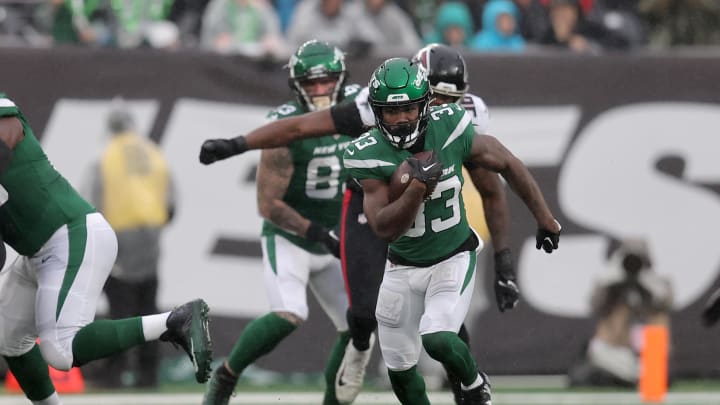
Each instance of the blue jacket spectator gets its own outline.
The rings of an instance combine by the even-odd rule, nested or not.
[[[300,0],[274,0],[273,4],[277,13],[280,23],[280,27],[283,34],[286,33],[293,15],[296,7]]]
[[[437,11],[437,16],[435,22],[435,30],[428,34],[424,39],[425,44],[436,43],[440,43],[455,47],[469,47],[474,31],[474,27],[470,11],[466,4],[455,1],[451,1],[442,4]]]
[[[525,46],[525,41],[522,36],[518,33],[518,25],[519,11],[514,3],[510,0],[492,0],[485,5],[482,18],[483,26],[482,30],[473,37],[471,47],[473,50],[497,52],[498,51],[522,51]]]

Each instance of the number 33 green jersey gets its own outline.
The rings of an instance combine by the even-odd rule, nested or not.
[[[471,233],[466,217],[461,191],[464,180],[462,173],[462,163],[470,157],[472,144],[475,134],[471,121],[471,116],[461,107],[455,104],[447,104],[431,108],[424,143],[424,150],[436,150],[444,167],[443,173],[434,192],[429,199],[421,204],[414,223],[406,233],[391,243],[389,248],[392,253],[414,263],[431,263],[451,253],[467,240]],[[375,128],[351,143],[344,155],[344,163],[351,176],[359,180],[368,179],[375,179],[390,183],[391,176],[396,169],[411,153],[406,150],[397,149],[389,143],[379,130]]]

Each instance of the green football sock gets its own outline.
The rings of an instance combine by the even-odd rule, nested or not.
[[[142,322],[140,317],[115,320],[98,320],[87,325],[78,332],[73,340],[72,346],[73,354],[73,366],[82,365],[90,361],[102,358],[124,351],[131,347],[144,343],[144,338],[142,326]]]
[[[20,356],[14,357],[4,357],[8,365],[9,370],[12,372],[26,396],[32,401],[39,401],[45,399],[54,393],[55,389],[49,375],[48,366],[41,354],[38,346],[36,343],[33,348],[28,352]]]
[[[396,371],[388,370],[388,372],[394,393],[400,401],[401,404],[410,405],[431,405],[426,393],[424,379],[417,371],[416,366],[411,368],[403,371]]]
[[[447,369],[460,379],[461,382],[467,386],[473,383],[478,376],[477,365],[470,352],[467,346],[456,333],[448,332],[438,332],[422,335],[422,342],[425,349],[430,356],[444,365]]]
[[[339,334],[334,344],[327,362],[324,375],[326,384],[325,393],[323,401],[323,405],[338,405],[339,403],[335,394],[335,381],[337,373],[344,357],[346,347],[350,339],[349,331],[339,333]]]
[[[262,356],[272,351],[280,342],[294,331],[298,326],[274,313],[269,313],[250,322],[245,328],[236,342],[232,350],[228,359],[228,363],[232,372],[239,376],[246,367]]]

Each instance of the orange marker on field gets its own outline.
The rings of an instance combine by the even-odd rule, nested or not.
[[[57,392],[60,393],[82,393],[85,388],[84,380],[80,368],[74,367],[67,372],[57,370],[48,366],[50,377]],[[12,393],[21,393],[22,391],[18,382],[14,375],[9,370],[6,376],[5,387],[6,391]]]
[[[51,380],[55,388],[58,393],[80,393],[84,391],[85,385],[83,377],[80,368],[76,367],[72,367],[69,371],[60,371],[48,366],[49,374]],[[5,384],[5,388],[7,392],[16,393],[22,393],[22,390],[15,376],[9,370],[6,375]],[[40,343],[39,337],[35,342]]]
[[[668,327],[660,325],[651,325],[643,327],[643,345],[641,350],[640,363],[640,375],[638,387],[643,402],[663,402],[668,389],[668,368],[669,336]]]

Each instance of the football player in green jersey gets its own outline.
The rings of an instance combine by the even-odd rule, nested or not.
[[[194,300],[166,313],[116,320],[94,320],[97,301],[117,255],[117,236],[102,215],[81,197],[49,161],[25,118],[13,101],[0,92],[0,230],[5,242],[19,253],[18,257],[0,276],[0,352],[29,400],[35,404],[56,405],[61,403],[50,379],[47,365],[63,371],[114,354],[145,342],[160,339],[181,346],[194,364],[196,380],[206,382],[210,372],[211,352],[208,324],[208,307],[202,299]]]
[[[294,140],[315,136],[332,131],[358,135],[371,126],[376,124],[374,115],[367,102],[368,95],[366,88],[353,102],[340,104],[329,109],[278,121],[255,129],[246,137],[241,136],[231,139],[212,139],[206,141],[201,149],[200,159],[202,163],[207,164],[251,149],[271,147],[286,144]],[[466,161],[471,168],[470,173],[475,187],[482,187],[483,203],[496,254],[495,259],[496,280],[495,289],[498,306],[501,311],[511,309],[517,303],[518,290],[514,282],[514,269],[507,244],[507,211],[505,207],[502,186],[498,187],[495,173]],[[342,259],[348,279],[354,314],[348,313],[351,328],[361,325],[358,321],[367,318],[363,311],[370,302],[374,311],[377,289],[372,271],[367,271],[384,263],[385,252],[379,255],[369,251],[359,257],[351,255]],[[343,230],[341,240],[346,242],[342,252],[346,254],[359,251],[354,245],[379,248],[382,244],[369,237],[362,218],[357,218],[357,212],[362,212],[362,191],[353,187],[350,181],[345,199],[350,203],[343,206],[343,224],[348,228]],[[433,80],[441,80],[467,89],[463,62],[458,66],[456,59],[461,60],[461,56],[446,52],[429,59],[433,62],[444,62],[439,64],[428,63],[429,72],[433,75],[430,85],[439,86]],[[366,327],[362,327],[353,333],[353,345],[348,345],[349,350],[363,334],[367,345],[367,335],[374,329],[373,319],[368,319]],[[474,116],[470,118],[475,129],[487,127],[482,116],[477,116],[478,104],[483,107],[481,100],[472,102]],[[545,237],[543,232],[538,232],[538,246],[542,246],[542,241]],[[458,405],[462,402],[453,383],[453,391]],[[357,347],[361,354],[368,347]],[[358,271],[354,275],[352,269],[362,270],[364,266],[366,271]]]
[[[323,404],[338,404],[341,399],[336,396],[334,380],[348,341],[346,313],[348,305],[340,263],[337,258],[339,247],[338,239],[331,230],[337,226],[343,194],[343,187],[347,174],[341,162],[342,154],[351,141],[350,137],[330,133],[326,136],[294,142],[287,146],[263,151],[257,173],[257,194],[259,211],[263,217],[262,242],[265,272],[265,284],[271,312],[250,322],[241,333],[226,362],[218,367],[208,384],[203,403],[207,405],[227,404],[239,376],[248,365],[271,351],[308,317],[307,290],[309,286],[339,333],[326,367],[326,389]],[[313,40],[301,45],[290,59],[288,66],[290,73],[289,85],[295,94],[295,99],[273,110],[268,116],[275,121],[312,111],[327,109],[341,100],[354,97],[361,86],[345,84],[346,70],[343,52],[327,43]]]
[[[546,204],[538,186],[524,165],[492,136],[474,134],[470,115],[459,105],[450,103],[430,108],[430,89],[425,70],[418,62],[400,58],[386,60],[374,73],[369,84],[369,102],[376,118],[376,127],[353,142],[344,154],[344,163],[351,176],[359,181],[364,191],[364,210],[370,225],[377,235],[390,242],[386,269],[376,308],[380,346],[395,393],[403,404],[429,404],[422,377],[415,370],[421,346],[462,381],[464,404],[491,404],[491,396],[488,377],[480,372],[465,343],[458,337],[457,332],[467,313],[474,285],[475,251],[483,246],[468,224],[460,191],[463,183],[462,165],[467,162],[501,174],[525,203],[538,223],[538,246],[549,253],[558,247],[560,227]],[[397,199],[389,201],[389,182],[395,170],[405,160],[411,168],[409,185]],[[430,157],[421,160],[412,155],[422,151],[431,151]]]
[[[338,397],[354,398],[362,385],[362,379],[356,370],[361,370],[373,344],[372,333],[377,325],[374,314],[387,251],[387,243],[379,239],[368,226],[363,210],[363,191],[353,179],[347,183],[341,218],[341,256],[350,302],[348,321],[352,339],[336,379],[336,390]],[[205,165],[252,148],[262,148],[297,139],[316,136],[329,132],[340,132],[358,136],[376,124],[373,112],[367,101],[369,92],[366,87],[352,102],[338,104],[329,109],[270,123],[254,130],[247,137],[247,144],[243,135],[233,139],[211,139],[204,142],[201,150],[200,159]],[[504,190],[495,173],[465,162],[468,167],[472,183],[483,195],[484,212],[495,250],[495,294],[500,311],[511,309],[518,303],[519,291],[515,283],[514,266],[508,243],[508,216]],[[433,94],[432,106],[455,101],[467,107],[472,116],[472,125],[476,132],[484,134],[488,123],[487,109],[480,98],[474,95],[456,96],[467,91],[467,72],[461,55],[455,50],[435,44],[421,49],[415,57],[428,69],[428,77]],[[462,404],[462,392],[458,379],[448,371],[456,403]],[[467,334],[462,326],[459,335],[467,342]]]

